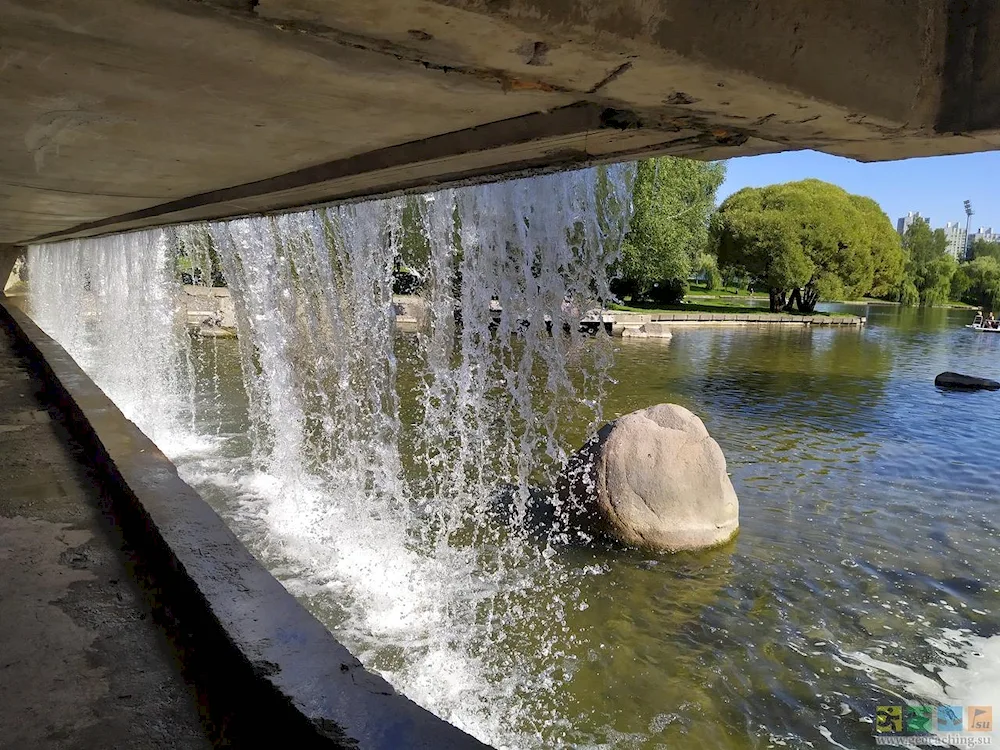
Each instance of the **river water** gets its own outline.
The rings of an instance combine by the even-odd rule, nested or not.
[[[966,331],[967,311],[840,307],[870,317],[864,329],[786,326],[676,327],[673,340],[614,340],[613,383],[604,399],[607,419],[660,402],[680,403],[700,415],[723,448],[741,504],[741,533],[731,545],[709,553],[663,556],[622,549],[559,548],[547,559],[559,573],[537,591],[523,589],[519,606],[546,611],[553,597],[566,601],[559,627],[545,635],[558,641],[559,659],[538,662],[547,672],[546,688],[533,704],[509,685],[473,684],[483,676],[447,654],[428,654],[418,678],[405,681],[412,697],[498,746],[773,748],[777,747],[871,747],[875,706],[895,702],[1000,706],[1000,634],[996,508],[1000,495],[1000,393],[946,393],[933,386],[934,375],[948,369],[994,377],[1000,369],[1000,337]],[[311,545],[309,530],[284,527],[282,543],[275,543],[274,500],[268,501],[268,477],[254,472],[249,461],[247,410],[236,343],[210,340],[195,343],[199,407],[193,449],[175,452],[181,470],[293,592],[372,666],[392,677],[410,643],[372,643],[373,622],[360,627],[348,611],[361,595],[343,590],[342,565]],[[353,559],[389,601],[364,604],[403,627],[423,610],[411,600],[435,595],[393,575],[394,562]],[[518,659],[519,642],[527,658],[538,652],[531,632],[504,634],[512,671],[532,668]],[[397,334],[401,394],[406,392],[414,337]],[[587,425],[569,422],[559,428],[567,445],[580,444]],[[400,429],[406,431],[406,395]]]

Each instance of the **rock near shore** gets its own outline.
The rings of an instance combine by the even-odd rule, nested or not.
[[[1000,390],[1000,382],[980,377],[970,376],[952,372],[945,372],[938,375],[935,379],[935,385],[939,387],[946,388],[966,390],[989,390],[993,391]]]
[[[738,532],[739,501],[727,473],[725,457],[716,441],[712,439],[701,420],[690,411],[678,405],[662,404],[623,416],[605,427],[570,459],[560,479],[559,489],[563,502],[573,509],[583,525],[626,544],[670,552],[701,549],[722,545]]]

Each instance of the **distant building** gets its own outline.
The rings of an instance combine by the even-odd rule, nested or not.
[[[943,230],[947,238],[948,242],[947,252],[957,260],[965,260],[967,253],[967,236],[966,229],[958,222],[947,222]]]
[[[992,227],[980,227],[977,232],[972,233],[969,237],[969,243],[968,243],[970,250],[972,245],[975,241],[980,240],[991,243],[1000,243],[1000,232],[994,232]]]
[[[918,212],[908,212],[907,216],[899,218],[897,222],[897,230],[900,235],[904,235],[911,225],[918,220],[922,221],[930,225],[930,221],[929,217],[924,217]]]

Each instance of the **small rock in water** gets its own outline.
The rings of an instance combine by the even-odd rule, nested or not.
[[[605,427],[570,459],[559,480],[559,493],[581,521],[626,544],[670,552],[710,548],[728,542],[738,531],[738,498],[727,473],[725,457],[716,441],[712,439],[701,420],[686,408],[671,404],[661,404],[623,416]]]
[[[935,385],[939,387],[966,390],[1000,390],[1000,382],[993,380],[951,372],[945,372],[938,375],[935,379]]]

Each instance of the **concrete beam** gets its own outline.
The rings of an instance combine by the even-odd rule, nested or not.
[[[0,126],[0,242],[20,243],[173,222],[272,210],[319,201],[348,199],[655,154],[717,158],[808,147],[868,161],[1000,148],[1000,5],[986,0],[759,0],[417,0],[90,0],[0,0],[0,99],[7,104]],[[622,113],[602,122],[602,112]]]
[[[764,142],[749,143],[749,136],[738,131],[707,132],[683,120],[669,127],[659,123],[649,127],[633,112],[583,103],[541,113],[535,113],[317,165],[257,181],[202,193],[132,212],[81,224],[33,238],[38,241],[103,234],[111,231],[277,210],[308,204],[350,200],[473,183],[500,174],[509,177],[532,175],[647,155],[674,153],[722,154],[738,145],[748,153],[765,153],[774,149]]]

